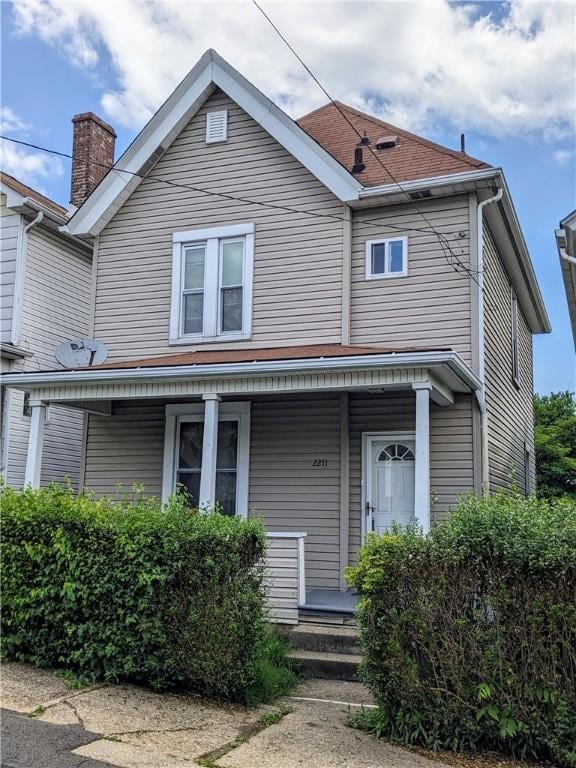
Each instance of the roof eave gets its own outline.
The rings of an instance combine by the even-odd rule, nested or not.
[[[270,361],[263,361],[131,368],[103,368],[8,374],[3,377],[3,384],[10,388],[32,390],[48,386],[53,387],[84,383],[94,384],[137,381],[146,382],[219,377],[266,376],[275,374],[308,373],[332,370],[348,370],[372,368],[394,368],[417,367],[436,369],[445,368],[461,383],[461,391],[473,392],[480,389],[481,385],[477,376],[456,352],[434,351],[426,352],[391,353],[321,358],[293,359]]]

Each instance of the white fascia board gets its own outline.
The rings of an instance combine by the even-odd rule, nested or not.
[[[342,201],[357,198],[362,185],[303,130],[214,51],[208,50],[151,119],[87,200],[69,220],[66,229],[73,234],[85,236],[98,234],[120,205],[141,181],[128,173],[139,173],[159,149],[166,149],[177,135],[203,104],[216,86],[220,88],[267,131]]]
[[[481,386],[478,378],[456,352],[440,352],[389,353],[340,357],[232,363],[204,364],[115,369],[88,369],[9,374],[3,376],[3,384],[9,387],[29,389],[49,385],[134,381],[168,381],[182,379],[197,379],[219,377],[250,377],[304,373],[313,373],[340,370],[359,370],[373,368],[396,368],[417,367],[437,369],[437,375],[441,375],[440,369],[445,367],[463,384],[467,391],[475,391]]]
[[[551,326],[529,253],[504,174],[500,169],[498,183],[503,189],[503,197],[496,205],[488,206],[484,214],[495,238],[499,229],[501,233],[499,244],[499,250],[529,325],[532,333],[551,333]]]
[[[359,194],[360,200],[389,195],[396,194],[403,191],[407,193],[451,185],[466,184],[466,183],[484,181],[494,179],[498,179],[502,172],[500,168],[489,168],[453,174],[430,177],[408,181],[403,181],[399,184],[393,183],[362,189]]]

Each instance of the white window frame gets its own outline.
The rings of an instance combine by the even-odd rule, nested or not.
[[[365,246],[365,276],[367,280],[374,280],[404,277],[408,275],[408,236],[403,235],[386,238],[367,240]],[[389,267],[390,251],[390,243],[401,241],[403,245],[403,270],[400,272],[391,272],[387,271],[381,274],[372,272],[372,246],[385,244],[385,266]]]
[[[511,369],[512,380],[516,387],[520,389],[520,356],[519,333],[519,322],[518,301],[515,292],[511,289]]]
[[[218,415],[218,421],[238,421],[237,472],[236,503],[236,515],[243,518],[248,517],[249,479],[250,423],[250,402],[246,401],[238,402],[227,401],[219,404]],[[165,431],[162,486],[162,499],[165,503],[176,489],[176,483],[178,448],[177,443],[180,431],[180,424],[188,422],[204,422],[204,404],[200,403],[184,404],[165,405]]]
[[[255,225],[251,223],[173,232],[172,275],[170,321],[170,344],[190,344],[244,340],[252,338],[252,305]],[[242,326],[240,331],[220,333],[220,299],[221,243],[224,239],[244,239],[243,287]],[[183,287],[184,275],[184,256],[185,246],[205,245],[203,321],[203,333],[186,334],[182,332]]]

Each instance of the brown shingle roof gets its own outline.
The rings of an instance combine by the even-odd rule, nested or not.
[[[125,361],[116,361],[93,366],[92,369],[115,369],[193,365],[272,361],[295,359],[311,359],[330,358],[363,355],[375,355],[414,352],[437,351],[448,351],[447,348],[398,348],[332,344],[314,345],[238,350],[230,349],[210,351],[199,351],[163,356]]]
[[[363,152],[364,171],[354,176],[360,183],[367,187],[399,182],[469,171],[490,166],[461,152],[449,149],[378,119],[339,102],[332,102],[304,116],[297,121],[302,128],[350,172],[354,163],[354,151],[359,143],[358,135],[338,109],[343,111],[354,127],[362,136],[366,135],[370,140],[370,146],[382,161],[383,166],[366,146]],[[382,150],[375,150],[375,143],[385,134],[398,136],[398,144],[394,147]]]
[[[4,172],[0,172],[0,180],[16,192],[24,197],[30,198],[51,211],[65,219],[67,215],[66,209],[32,188],[24,184],[12,176]]]

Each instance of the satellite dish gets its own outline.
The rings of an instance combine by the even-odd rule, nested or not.
[[[92,339],[78,339],[62,343],[56,350],[55,353],[56,360],[63,366],[67,368],[75,368],[101,364],[108,358],[108,351],[106,347],[102,342]]]

